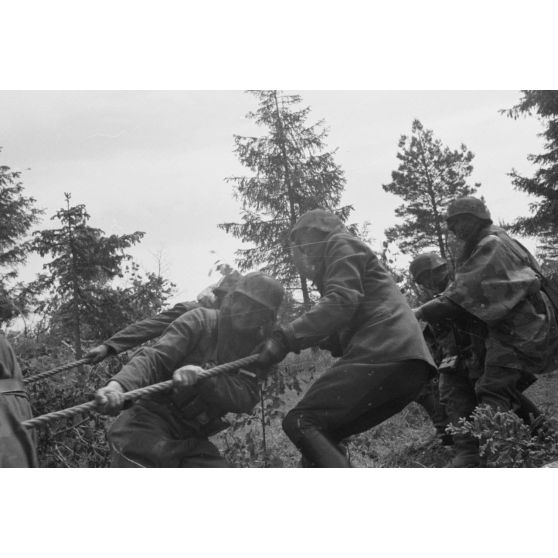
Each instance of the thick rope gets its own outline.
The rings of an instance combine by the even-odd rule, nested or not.
[[[89,359],[83,358],[81,360],[75,361],[69,363],[47,371],[33,375],[24,379],[23,381],[26,385],[43,379],[67,370],[89,363]]]
[[[45,425],[52,421],[65,418],[69,418],[83,413],[92,411],[96,409],[96,401],[92,400],[76,406],[42,415],[22,422],[23,426],[29,428]],[[258,359],[258,355],[253,355],[217,366],[203,371],[198,374],[199,379],[211,377],[221,373],[230,372],[242,367],[255,363]],[[132,401],[140,397],[166,391],[170,389],[174,383],[171,379],[163,382],[129,391],[124,394],[124,401]]]

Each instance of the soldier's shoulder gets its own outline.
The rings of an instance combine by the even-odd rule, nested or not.
[[[496,234],[490,233],[481,238],[481,239],[478,244],[479,245],[488,245],[493,244],[491,245],[503,244],[503,240]]]
[[[483,252],[489,252],[498,251],[506,248],[506,244],[504,240],[498,236],[494,234],[488,234],[479,241],[477,245],[477,250],[481,250]]]
[[[328,237],[327,241],[328,247],[340,247],[342,246],[351,247],[354,249],[359,249],[368,252],[372,252],[370,246],[361,239],[347,231],[343,231],[334,233]]]
[[[218,317],[219,311],[214,309],[209,309],[204,307],[198,306],[184,313],[180,316],[174,321],[179,321],[187,323],[195,322],[200,323],[209,323],[216,322]]]

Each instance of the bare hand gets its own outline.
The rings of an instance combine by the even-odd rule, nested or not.
[[[186,365],[176,370],[173,374],[173,389],[182,389],[193,385],[199,380],[199,374],[204,371],[201,367],[193,365]]]
[[[102,344],[88,351],[84,357],[90,361],[93,364],[99,363],[107,357],[109,352],[109,346]]]
[[[103,414],[114,415],[120,412],[124,404],[124,389],[117,381],[111,381],[108,385],[98,390],[95,395],[95,399],[98,412]]]

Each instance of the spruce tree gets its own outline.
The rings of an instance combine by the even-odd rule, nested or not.
[[[300,288],[306,305],[310,302],[309,290],[305,279],[298,274],[290,256],[290,230],[301,215],[307,211],[319,207],[333,210],[346,221],[352,206],[339,207],[345,183],[344,173],[334,159],[335,151],[327,150],[325,142],[328,133],[323,121],[312,124],[307,123],[311,108],[299,106],[302,100],[299,95],[287,95],[275,90],[251,91],[258,101],[258,109],[246,116],[267,131],[264,136],[254,137],[234,136],[234,151],[243,165],[251,171],[252,175],[228,177],[227,181],[233,184],[235,198],[242,203],[240,223],[223,223],[218,226],[237,238],[254,246],[237,250],[238,264],[241,270],[259,268],[282,281],[287,288]]]
[[[53,258],[43,266],[47,273],[42,273],[30,288],[37,293],[45,293],[49,295],[37,309],[38,312],[46,312],[50,317],[51,329],[64,335],[67,331],[71,333],[76,359],[82,358],[82,329],[88,314],[97,308],[99,294],[110,280],[118,276],[122,276],[122,264],[131,257],[123,251],[136,243],[143,237],[144,233],[140,232],[120,236],[116,235],[105,236],[103,231],[88,225],[89,215],[84,204],[70,206],[71,194],[65,193],[66,207],[58,210],[52,218],[60,222],[60,228],[35,231],[31,248],[43,257],[48,256]]]
[[[32,225],[36,224],[43,211],[35,207],[36,200],[31,197],[27,197],[23,194],[24,189],[20,172],[11,170],[9,166],[0,165],[0,276],[5,279],[17,277],[15,266],[24,262],[28,251],[27,245],[23,242]]]
[[[505,112],[510,117],[517,118],[521,115],[536,115],[546,127],[540,135],[545,139],[544,153],[528,155],[527,159],[537,167],[532,177],[521,176],[514,168],[510,174],[515,188],[537,198],[530,205],[531,216],[519,217],[511,226],[511,230],[516,233],[538,236],[540,240],[539,247],[540,254],[547,264],[558,258],[558,102],[558,90],[523,90],[523,96],[518,104]]]

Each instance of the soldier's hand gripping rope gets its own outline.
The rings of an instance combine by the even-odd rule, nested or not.
[[[70,408],[64,409],[36,417],[22,422],[21,424],[27,428],[34,428],[38,426],[46,425],[53,421],[93,411],[98,411],[103,412],[103,408],[106,408],[113,404],[118,405],[128,401],[133,401],[141,397],[166,391],[172,388],[176,381],[182,381],[183,378],[173,379],[123,393],[121,397],[114,396],[110,401],[108,397],[105,402],[101,397],[99,402],[95,399]],[[259,359],[259,355],[252,355],[205,370],[195,367],[196,381],[222,373],[230,372],[243,367],[256,363]],[[188,382],[193,380],[191,372],[187,372]],[[187,367],[176,370],[182,378],[183,374],[182,371]]]

